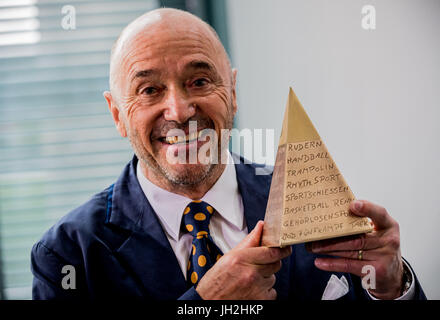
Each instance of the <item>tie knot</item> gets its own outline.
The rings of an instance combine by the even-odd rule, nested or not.
[[[194,237],[199,239],[204,237],[208,237],[209,231],[209,223],[211,216],[214,212],[214,208],[205,202],[200,200],[194,200],[187,205],[184,211],[183,216],[183,222],[186,230]]]

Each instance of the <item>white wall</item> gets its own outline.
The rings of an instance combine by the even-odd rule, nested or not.
[[[440,265],[440,255],[438,229],[440,222],[440,206],[436,206],[440,189],[440,124],[440,0],[411,1],[407,0],[368,1],[284,0],[228,0],[229,33],[233,64],[238,70],[238,93],[239,111],[236,124],[240,128],[276,128],[276,139],[278,139],[289,86],[293,87],[356,196],[383,205],[400,224],[401,230],[402,253],[414,267],[428,298],[440,300],[440,281],[437,275]],[[376,7],[376,30],[365,31],[361,27],[361,7],[370,3]]]

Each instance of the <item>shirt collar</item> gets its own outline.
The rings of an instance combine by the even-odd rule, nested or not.
[[[167,234],[175,240],[178,240],[180,236],[180,228],[183,212],[185,208],[192,199],[173,193],[161,188],[153,183],[144,176],[140,167],[139,161],[137,167],[137,178],[143,191],[160,221]],[[217,181],[211,188],[202,198],[201,200],[208,203],[226,220],[238,228],[244,229],[244,217],[240,209],[242,207],[240,194],[236,177],[236,172],[233,158],[228,151],[228,161],[223,172]]]

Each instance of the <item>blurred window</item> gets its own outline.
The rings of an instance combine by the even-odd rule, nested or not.
[[[132,151],[127,140],[119,137],[101,92],[108,89],[108,65],[111,46],[123,28],[132,20],[145,12],[161,6],[174,7],[191,11],[206,19],[210,1],[102,0],[91,1],[81,0],[1,0],[0,5],[0,299],[31,299],[32,275],[30,271],[30,249],[43,233],[61,217],[115,181],[124,166],[132,157]],[[72,21],[72,11],[75,15]]]

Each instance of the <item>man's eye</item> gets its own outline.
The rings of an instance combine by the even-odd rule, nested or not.
[[[144,94],[148,95],[152,95],[157,93],[158,92],[157,88],[153,87],[148,87],[144,89],[143,92]]]
[[[199,78],[201,79],[196,79],[193,83],[194,86],[197,87],[202,87],[206,85],[207,83],[208,85],[208,80],[203,78]]]

